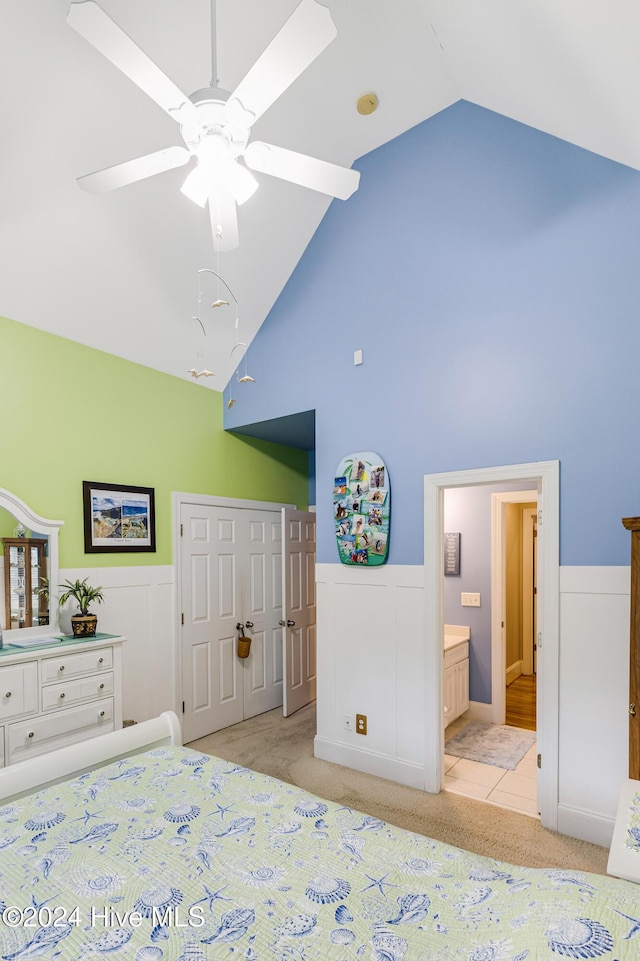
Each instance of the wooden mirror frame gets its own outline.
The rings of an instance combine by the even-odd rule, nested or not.
[[[42,518],[14,494],[0,487],[0,505],[28,529],[49,537],[48,570],[49,590],[49,624],[34,627],[15,629],[5,629],[3,635],[5,643],[10,643],[13,638],[24,638],[30,636],[47,636],[58,633],[58,597],[59,565],[58,534],[63,521]]]

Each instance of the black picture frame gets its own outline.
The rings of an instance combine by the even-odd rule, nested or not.
[[[83,481],[83,506],[85,553],[140,552],[156,552],[154,488]]]

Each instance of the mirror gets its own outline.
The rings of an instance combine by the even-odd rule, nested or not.
[[[6,642],[10,642],[12,636],[47,635],[58,632],[58,531],[63,522],[44,519],[36,514],[22,501],[10,492],[0,488],[0,565],[0,621]],[[37,589],[49,586],[48,593],[40,593]]]

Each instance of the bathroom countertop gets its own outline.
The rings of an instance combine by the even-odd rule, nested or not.
[[[470,640],[470,630],[469,626],[451,625],[444,624],[444,650],[447,651],[457,646]]]

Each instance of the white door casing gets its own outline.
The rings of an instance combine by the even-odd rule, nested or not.
[[[531,508],[524,508],[522,516],[522,571],[523,593],[522,622],[523,654],[522,658],[523,666],[523,674],[531,675],[536,673],[535,640],[536,619],[535,615],[536,599],[535,591],[537,524],[537,509]]]
[[[281,579],[281,505],[196,495],[176,494],[174,501],[176,577],[178,624],[179,669],[176,683],[178,704],[182,705],[183,739],[187,742],[282,704]],[[237,624],[245,625],[248,620],[254,627],[243,630],[252,640],[250,656],[244,660],[237,657]]]
[[[559,461],[547,461],[490,468],[426,475],[424,480],[425,542],[424,570],[425,664],[425,788],[437,794],[443,786],[444,744],[442,717],[443,630],[443,579],[442,575],[444,492],[447,488],[525,480],[537,488],[539,517],[537,550],[538,568],[538,599],[537,622],[538,651],[537,716],[540,723],[538,734],[538,751],[542,758],[538,790],[538,802],[543,827],[558,830],[559,637]]]
[[[285,718],[316,698],[316,608],[315,593],[316,513],[282,509],[283,550],[283,600],[284,666],[283,711]]]

